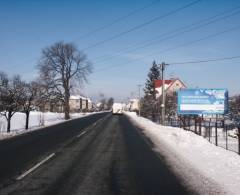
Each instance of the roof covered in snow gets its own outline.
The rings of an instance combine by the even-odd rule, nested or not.
[[[154,83],[155,88],[158,88],[162,86],[163,84],[163,80],[155,80]],[[175,81],[177,79],[172,80],[174,79],[170,80],[165,80],[165,85],[168,85]]]
[[[85,97],[80,95],[71,95],[70,98],[70,100],[77,100],[81,99],[91,101],[90,98]]]

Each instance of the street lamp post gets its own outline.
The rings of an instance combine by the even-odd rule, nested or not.
[[[141,105],[140,100],[141,102],[141,86],[139,83],[138,88],[139,92],[138,90],[139,94],[139,99],[138,103],[139,111],[139,116],[141,116]]]

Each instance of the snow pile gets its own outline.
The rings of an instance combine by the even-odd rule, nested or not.
[[[25,127],[26,114],[18,112],[14,114],[11,120],[11,129],[10,133],[7,133],[7,122],[5,118],[5,117],[0,115],[0,140],[3,139],[7,138],[20,134],[34,130],[39,129],[39,127],[47,126],[59,123],[65,121],[64,117],[64,113],[58,113],[46,112],[46,113],[31,111],[33,112],[30,112],[29,124],[29,128],[26,132]],[[81,117],[86,116],[94,113],[71,113],[70,116],[72,119]]]
[[[134,113],[127,112],[126,114],[130,119],[134,123],[143,130],[143,132],[146,136],[150,138],[156,148],[156,150],[166,157],[168,161],[173,168],[175,167],[175,170],[179,168],[179,162],[187,164],[187,167],[190,167],[196,171],[196,172],[205,177],[219,186],[221,186],[227,194],[236,194],[236,195],[240,193],[239,187],[240,181],[240,156],[237,154],[216,146],[208,142],[206,139],[191,132],[186,131],[182,129],[173,127],[165,127],[152,122],[149,120],[138,116]],[[181,171],[182,177],[192,173]],[[217,192],[212,194],[218,194]],[[190,179],[194,179],[193,177]]]

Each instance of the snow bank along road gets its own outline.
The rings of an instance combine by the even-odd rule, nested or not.
[[[125,112],[124,114],[129,117],[130,121],[142,130],[141,132],[153,142],[155,151],[164,156],[165,160],[174,172],[176,174],[192,189],[197,190],[199,194],[222,194],[229,194],[239,195],[240,193],[239,187],[240,181],[240,159],[239,155],[235,153],[216,146],[208,141],[204,138],[193,133],[179,128],[173,127],[162,126],[142,117],[138,117],[135,113]]]
[[[113,116],[107,113],[103,114],[95,115],[47,128],[43,131],[39,131],[25,136],[3,142],[1,142],[0,149],[1,158],[3,162],[0,167],[1,175],[1,183],[8,178],[13,178],[0,187],[0,194],[47,194],[51,195],[56,194],[101,194],[105,195],[114,194],[135,194],[139,195],[144,194],[149,195],[154,194],[194,194],[194,191],[189,191],[173,173],[165,163],[164,158],[154,152],[151,144],[143,135],[140,130],[133,126],[126,116]]]

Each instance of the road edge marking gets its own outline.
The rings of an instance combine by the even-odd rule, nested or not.
[[[28,170],[26,171],[22,174],[15,179],[17,180],[21,180],[29,174],[34,171],[43,164],[49,160],[57,154],[53,153],[51,154],[41,161],[34,166]]]
[[[77,134],[77,138],[78,138],[85,134],[87,131],[84,131],[78,135]]]

